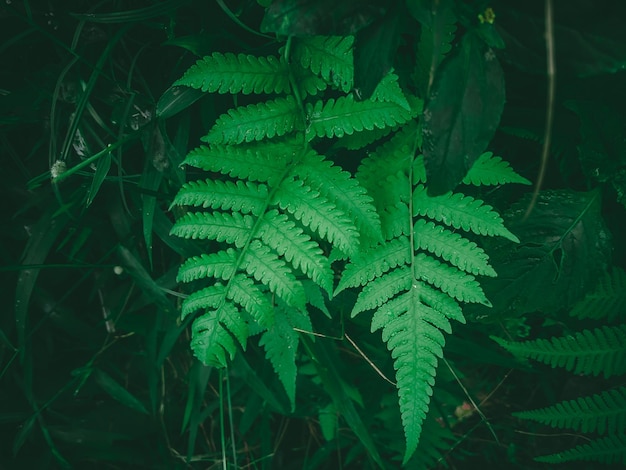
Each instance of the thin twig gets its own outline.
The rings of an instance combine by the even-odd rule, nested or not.
[[[345,337],[350,343],[357,351],[366,361],[384,380],[393,385],[396,386],[396,383],[391,380],[385,376],[383,372],[374,364],[347,334],[344,334]]]
[[[548,84],[547,95],[546,118],[540,168],[535,187],[531,200],[524,216],[523,220],[527,219],[535,207],[541,187],[542,187],[546,171],[549,155],[551,142],[555,97],[556,75],[555,57],[554,40],[552,0],[545,0],[545,27],[547,62],[547,76]]]

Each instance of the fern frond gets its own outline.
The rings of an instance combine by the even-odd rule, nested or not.
[[[284,387],[291,404],[292,412],[295,408],[296,382],[297,371],[296,358],[299,341],[299,335],[295,328],[311,332],[312,326],[309,317],[302,311],[292,309],[279,306],[276,312],[275,322],[272,328],[264,332],[258,344],[265,349],[267,358],[271,363],[280,380]]]
[[[411,271],[408,266],[402,266],[376,278],[365,286],[359,295],[351,313],[352,318],[363,311],[379,307],[399,293],[410,289],[413,278]]]
[[[328,87],[328,83],[310,70],[300,67],[292,67],[291,71],[294,76],[294,80],[302,98],[306,98],[308,96],[316,96],[320,91],[324,91]]]
[[[626,315],[626,272],[619,268],[615,267],[612,270],[601,275],[596,286],[593,291],[588,293],[582,300],[575,304],[569,315],[582,319],[588,318],[597,319],[607,318],[608,323]]]
[[[383,228],[383,236],[387,239],[391,239],[403,236],[409,236],[411,229],[410,221],[406,214],[408,213],[408,205],[404,203],[399,203],[394,206],[382,210],[380,214],[381,220],[381,224]]]
[[[357,250],[359,242],[358,234],[352,221],[339,209],[318,193],[313,191],[309,186],[304,185],[303,181],[291,178],[283,181],[275,195],[275,202],[281,209],[286,210],[305,225],[333,244],[343,252],[350,255]]]
[[[181,318],[184,319],[190,314],[198,310],[211,308],[214,309],[218,308],[223,302],[225,298],[226,290],[224,285],[220,283],[216,283],[216,284],[194,292],[184,299],[181,310]]]
[[[561,337],[554,337],[549,340],[540,339],[516,343],[497,338],[493,339],[514,355],[520,357],[533,359],[555,367],[562,367],[577,374],[603,375],[607,378],[612,376],[626,373],[626,330],[626,325],[619,326],[605,326],[592,330],[584,330],[578,333]]]
[[[421,303],[417,291],[412,289],[389,302],[376,311],[372,320],[372,332],[382,328],[382,336],[394,358],[401,416],[406,438],[405,463],[417,447],[422,429],[422,425],[428,410],[437,363],[437,358],[441,358],[444,341],[443,335],[432,322],[433,318],[440,317],[439,313]],[[444,317],[443,322],[435,321],[439,324],[447,322]]]
[[[185,72],[182,78],[175,82],[174,85],[183,85],[202,90],[203,92],[234,93],[250,94],[255,93],[284,93],[290,91],[289,72],[289,67],[282,57],[258,57],[251,55],[240,54],[236,55],[231,53],[222,54],[216,52],[199,60]]]
[[[234,269],[237,258],[237,252],[230,247],[229,249],[209,254],[204,254],[189,258],[180,266],[177,277],[177,281],[188,283],[200,279],[211,277],[219,279],[226,280],[234,274]]]
[[[398,77],[394,72],[390,72],[383,77],[373,92],[371,99],[375,101],[389,102],[394,103],[411,112],[411,107],[407,99],[398,82]]]
[[[371,281],[375,278],[396,267],[409,263],[410,259],[410,244],[408,239],[404,238],[398,238],[384,244],[363,251],[353,258],[351,263],[346,266],[338,286],[335,292],[335,295],[347,288],[352,287],[362,286]]]
[[[219,212],[211,213],[201,212],[203,213],[187,213],[177,220],[169,234],[189,239],[207,239],[232,244],[239,248],[243,247],[247,241],[254,223],[253,217],[236,212],[230,213],[223,213]]]
[[[245,214],[260,215],[268,200],[268,191],[266,186],[262,184],[255,184],[250,182],[236,181],[237,182],[214,180],[194,181],[183,184],[173,201],[171,205],[183,205],[207,208],[236,211]]]
[[[226,318],[233,317],[239,314],[236,307],[231,304],[226,304],[219,310],[212,310],[195,319],[191,327],[191,348],[194,354],[202,363],[216,367],[226,367],[227,361],[233,357],[237,348],[232,336],[220,322],[221,317]],[[240,335],[242,339],[247,339],[247,331],[241,331]]]
[[[568,401],[564,401],[545,408],[514,413],[515,417],[536,421],[555,428],[569,428],[576,431],[589,432],[597,432],[601,434],[616,434],[626,429],[626,387],[619,388]]]
[[[535,458],[536,461],[540,462],[556,464],[572,461],[592,461],[607,464],[614,464],[614,463],[626,465],[626,434],[621,433],[594,440],[590,442],[559,453]]]
[[[220,116],[208,133],[202,140],[211,144],[240,144],[244,142],[260,141],[264,139],[283,136],[292,132],[304,130],[300,112],[294,97],[287,97],[230,109],[227,113]]]
[[[398,104],[387,102],[379,102],[370,100],[360,101],[355,101],[352,95],[348,95],[324,101],[320,100],[313,104],[307,104],[306,111],[308,122],[306,131],[309,141],[315,137],[341,137],[365,130],[381,129],[404,123],[417,116],[418,112],[412,108],[409,112]]]
[[[400,172],[406,171],[414,157],[413,153],[415,146],[415,142],[418,137],[418,124],[415,122],[410,122],[405,125],[386,142],[381,145],[372,153],[363,160],[357,171],[357,177],[361,183],[368,188],[371,186],[381,185],[385,177]]]
[[[485,152],[479,156],[467,173],[462,182],[467,185],[471,184],[476,186],[485,185],[500,185],[508,183],[515,183],[527,185],[533,184],[529,180],[517,174],[510,166],[508,162],[502,160],[501,157],[493,156],[493,152]]]
[[[205,171],[216,172],[243,180],[256,181],[267,183],[271,186],[277,184],[286,167],[294,158],[295,153],[302,147],[294,145],[293,140],[284,142],[272,143],[267,142],[236,146],[228,146],[216,145],[199,147],[191,151],[182,163]]]
[[[413,204],[416,215],[426,216],[455,228],[473,232],[480,235],[501,236],[517,243],[519,239],[503,226],[503,221],[499,214],[493,210],[491,206],[485,204],[480,200],[458,193],[449,193],[439,196],[432,197],[427,195],[426,188],[422,185],[418,185],[413,194]]]
[[[229,299],[244,307],[245,311],[250,313],[258,325],[264,328],[268,328],[274,323],[274,314],[273,307],[268,298],[260,288],[247,276],[243,274],[235,274],[230,280],[226,294]]]
[[[381,240],[380,218],[374,207],[372,198],[368,195],[366,190],[359,183],[357,179],[351,177],[349,173],[334,165],[323,157],[314,152],[309,152],[294,169],[293,173],[318,190],[322,196],[326,198],[347,216],[352,219],[360,233],[373,240]]]
[[[271,292],[275,293],[279,297],[288,305],[300,309],[304,309],[306,300],[304,288],[301,282],[295,277],[293,273],[282,259],[266,245],[264,245],[258,240],[253,240],[248,247],[243,260],[243,266],[249,274],[253,275],[256,280],[268,286]]]
[[[299,62],[302,67],[307,68],[324,79],[329,84],[347,93],[353,88],[353,62],[352,47],[355,40],[352,36],[341,37],[337,36],[316,36],[309,38],[301,38],[293,47],[293,58]]]
[[[462,270],[474,275],[483,275],[495,277],[496,273],[488,262],[488,257],[482,248],[478,247],[475,243],[461,236],[460,234],[452,232],[443,227],[425,219],[418,219],[414,225],[414,233],[415,249],[427,250]]]
[[[440,262],[436,259],[423,253],[418,253],[415,257],[414,267],[416,279],[421,279],[431,284],[460,301],[471,303],[481,303],[488,306],[491,306],[478,282],[474,277],[450,266]]]
[[[328,259],[324,257],[319,246],[292,221],[285,215],[275,210],[271,210],[264,215],[259,230],[259,236],[263,242],[269,246],[290,263],[327,291],[330,292],[332,288],[333,276]]]

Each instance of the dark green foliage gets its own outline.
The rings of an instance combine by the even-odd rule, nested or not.
[[[485,284],[485,289],[494,305],[494,313],[500,315],[518,315],[538,310],[549,312],[570,308],[592,287],[598,275],[607,269],[610,252],[610,236],[600,213],[601,205],[599,192],[582,193],[570,191],[544,191],[539,194],[537,205],[526,220],[524,216],[530,199],[524,199],[510,209],[505,215],[508,225],[522,242],[518,245],[506,242],[496,244],[491,249],[495,269],[500,275],[498,279],[491,280]]]

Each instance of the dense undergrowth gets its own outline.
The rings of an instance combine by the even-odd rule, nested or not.
[[[623,8],[613,2],[521,5],[516,2],[424,1],[245,1],[74,2],[4,2],[0,7],[0,147],[2,154],[2,316],[0,320],[0,468],[23,468],[449,468],[620,468],[626,461],[626,329],[626,253],[620,241],[625,233],[625,169]],[[538,194],[531,185],[542,172],[542,152],[548,157]]]

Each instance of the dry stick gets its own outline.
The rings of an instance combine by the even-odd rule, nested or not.
[[[523,219],[526,220],[530,215],[536,204],[540,189],[542,187],[548,160],[551,141],[553,118],[555,93],[556,75],[554,44],[553,19],[552,0],[545,0],[545,27],[547,62],[547,74],[548,84],[547,97],[546,120],[540,168],[534,191],[530,202]]]
[[[345,337],[357,351],[367,362],[384,380],[395,386],[397,385],[395,383],[384,375],[384,373],[374,364],[356,344],[346,333]]]

